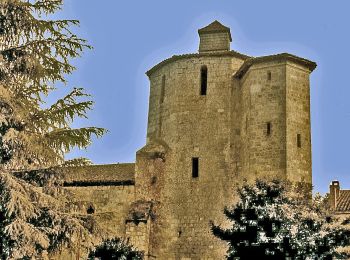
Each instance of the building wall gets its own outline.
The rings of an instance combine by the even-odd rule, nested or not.
[[[294,67],[285,59],[269,60],[252,64],[240,79],[233,76],[243,63],[243,59],[220,56],[214,54],[172,61],[161,67],[150,75],[151,90],[148,136],[148,144],[160,139],[168,145],[171,151],[166,153],[165,167],[161,171],[164,178],[161,190],[162,196],[158,212],[158,219],[153,224],[155,231],[152,236],[156,243],[151,243],[151,254],[161,259],[221,259],[226,251],[224,244],[212,235],[208,224],[211,219],[216,223],[227,224],[222,212],[223,206],[232,205],[235,199],[234,188],[245,180],[252,181],[258,178],[283,179],[293,181],[306,181],[311,183],[311,159],[309,90],[308,77],[310,71],[299,65]],[[200,96],[200,70],[204,64],[208,68],[208,87],[206,96]],[[193,179],[191,175],[193,157],[199,157],[199,177]],[[296,149],[296,133],[301,133],[303,147]]]
[[[287,99],[287,143],[286,141],[287,149],[287,174],[289,180],[297,182],[306,182],[311,184],[312,180],[311,157],[311,151],[310,106],[310,92],[309,77],[310,71],[303,67],[294,63],[288,62],[286,67],[287,85],[287,91],[286,95]],[[297,147],[297,134],[300,134],[301,138],[301,147]]]
[[[271,62],[265,62],[252,65],[240,81],[242,102],[241,115],[241,145],[242,174],[247,179],[253,180],[258,177],[282,178],[294,182],[306,182],[311,184],[311,143],[310,120],[310,94],[309,77],[310,71],[304,67],[285,60],[279,60]],[[297,147],[297,134],[300,134],[301,147]],[[270,124],[270,134],[267,133],[268,123]]]
[[[79,206],[75,209],[74,213],[85,215],[89,215],[86,210],[93,205],[94,211],[93,215],[100,227],[107,233],[110,238],[117,237],[125,237],[125,224],[131,203],[135,200],[134,185],[128,186],[103,186],[81,187],[65,187],[70,192],[71,192]]]
[[[234,190],[245,180],[252,181],[258,178],[275,178],[311,182],[311,163],[309,70],[284,59],[271,60],[251,64],[242,77],[234,76],[244,62],[242,58],[223,54],[219,55],[215,54],[193,55],[168,62],[150,74],[150,96],[147,141],[146,145],[136,153],[136,164],[107,166],[103,169],[84,170],[71,175],[71,184],[76,178],[90,179],[95,183],[100,180],[95,173],[100,172],[103,179],[113,185],[78,187],[67,187],[79,203],[76,213],[87,214],[86,210],[91,205],[95,208],[94,216],[98,222],[111,236],[130,237],[130,241],[146,253],[146,259],[222,259],[227,249],[226,244],[212,235],[209,222],[212,221],[225,227],[229,225],[223,213],[223,207],[233,205],[236,199]],[[207,66],[207,95],[200,95],[201,67]],[[192,158],[199,158],[199,178],[192,177]],[[136,206],[143,217],[136,221],[129,215]],[[296,136],[301,133],[301,148],[297,147]],[[267,128],[268,122],[270,126],[269,134]],[[114,185],[121,180],[121,185]]]
[[[269,62],[267,63],[261,63],[251,66],[241,81],[242,114],[241,118],[242,148],[242,175],[248,180],[253,180],[260,176],[262,178],[269,177],[273,178],[278,177],[285,177],[286,171],[286,112],[285,108],[286,100],[285,96],[286,88],[286,81],[285,64],[280,62]],[[270,125],[270,133],[267,132],[268,122]]]
[[[97,224],[97,228],[102,231],[103,236],[108,238],[121,237],[125,237],[126,229],[125,225],[131,205],[135,200],[135,187],[134,183],[135,173],[135,163],[125,163],[123,164],[95,165],[65,168],[62,172],[62,177],[64,181],[64,186],[66,191],[75,203],[68,209],[71,213],[83,216],[90,216],[94,218]],[[71,259],[75,259],[76,255],[72,252]],[[61,259],[69,259],[71,258],[61,256]]]
[[[219,32],[217,33],[211,33],[201,34],[200,40],[199,51],[199,52],[216,51],[228,51],[230,48],[230,37],[228,32]]]
[[[231,123],[232,96],[232,75],[242,64],[243,60],[227,56],[203,56],[179,60],[164,66],[150,76],[151,85],[148,142],[157,139],[164,141],[170,148],[171,152],[167,153],[165,164],[163,198],[158,213],[158,224],[165,227],[153,233],[154,240],[159,242],[153,244],[151,254],[160,259],[180,259],[181,257],[195,259],[220,259],[226,250],[224,243],[214,237],[210,231],[209,221],[213,220],[216,224],[226,222],[222,211],[225,205],[232,202],[234,182],[231,167],[232,163],[230,135],[232,130]],[[206,96],[200,96],[200,70],[203,65],[207,65],[208,75],[208,87]],[[199,178],[192,178],[192,157],[199,157]],[[160,102],[162,92],[163,74],[166,78],[163,103]]]

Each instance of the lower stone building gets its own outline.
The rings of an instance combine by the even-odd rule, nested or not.
[[[218,224],[226,224],[222,208],[235,202],[235,188],[245,180],[251,181],[257,178],[277,178],[291,181],[311,183],[312,178],[311,167],[310,94],[309,74],[317,67],[314,62],[286,53],[254,58],[229,49],[232,39],[230,29],[218,22],[214,22],[198,31],[200,40],[199,53],[176,55],[159,63],[147,72],[150,82],[149,112],[146,145],[136,153],[136,162],[129,164],[99,165],[69,169],[64,184],[80,203],[76,210],[82,214],[92,214],[109,235],[129,238],[132,244],[145,252],[146,259],[223,259],[227,245],[211,234],[209,222],[213,221]]]
[[[341,190],[339,181],[335,180],[333,181],[332,181],[329,188],[330,188],[328,196],[330,208],[332,210],[337,214],[344,215],[350,215],[350,190]]]

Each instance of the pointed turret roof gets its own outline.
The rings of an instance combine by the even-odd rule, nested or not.
[[[206,33],[226,32],[228,32],[230,37],[230,41],[232,42],[232,36],[231,38],[230,28],[226,27],[216,20],[210,24],[209,25],[198,30],[198,32],[199,34]]]

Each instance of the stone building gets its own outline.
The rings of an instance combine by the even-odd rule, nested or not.
[[[146,145],[136,152],[136,162],[130,164],[98,165],[71,169],[67,175],[65,185],[74,194],[81,207],[76,210],[84,214],[92,214],[102,226],[106,228],[111,236],[129,237],[131,243],[145,252],[148,259],[222,259],[226,250],[225,244],[210,233],[209,221],[226,224],[223,212],[224,205],[232,205],[234,198],[234,188],[245,180],[251,181],[258,177],[286,179],[295,182],[311,182],[310,86],[309,76],[316,66],[314,62],[286,53],[253,58],[230,49],[232,39],[230,29],[215,21],[198,31],[200,40],[198,53],[176,55],[157,64],[146,73],[150,81],[149,113]]]
[[[329,189],[330,189],[328,194],[329,202],[330,209],[334,211],[336,213],[334,214],[342,215],[346,215],[350,214],[350,190],[341,190],[339,181],[335,180],[333,181],[332,181],[329,187]]]

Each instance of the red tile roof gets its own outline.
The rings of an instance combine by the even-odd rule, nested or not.
[[[340,190],[339,198],[337,200],[336,211],[342,211],[342,212],[346,211],[350,211],[350,190]]]

